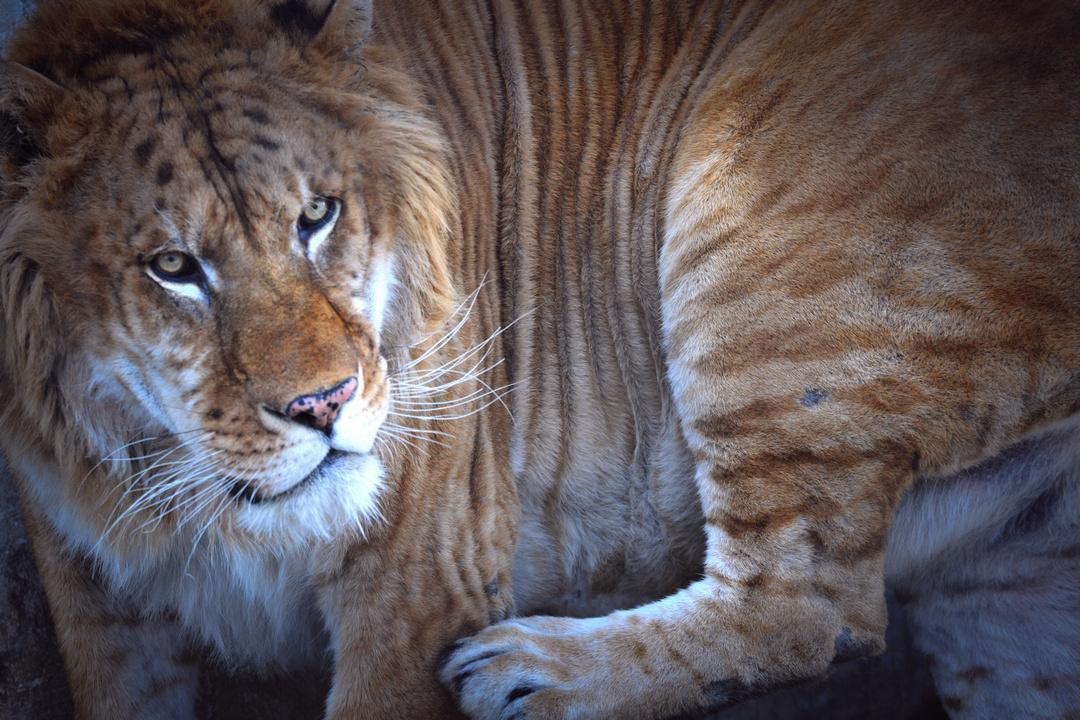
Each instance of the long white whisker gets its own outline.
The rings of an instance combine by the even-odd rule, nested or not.
[[[391,439],[396,442],[407,445],[415,450],[420,451],[420,446],[415,444],[412,440],[421,440],[444,446],[444,444],[432,438],[411,436],[407,436],[399,430],[390,430],[385,433],[384,437]]]
[[[216,452],[200,458],[188,468],[179,468],[162,479],[163,486],[147,494],[151,500],[147,506],[155,508],[174,503],[177,498],[189,491],[194,491],[196,497],[199,491],[201,483],[208,478],[216,478],[220,473],[212,468],[208,462],[210,458],[221,453]],[[181,508],[186,502],[174,505],[163,517]]]
[[[199,531],[193,541],[192,547],[184,567],[184,576],[188,577],[188,571],[191,561],[194,556],[200,541],[211,525],[215,522],[217,518],[227,505],[229,498],[227,487],[219,486],[217,494],[220,498],[218,506],[207,521]],[[212,493],[211,497],[214,497]]]
[[[190,484],[186,481],[191,472],[220,452],[172,461],[165,461],[171,454],[210,435],[210,433],[190,439],[163,452],[157,460],[139,472],[129,476],[117,488],[127,485],[121,494],[121,499],[129,496],[138,491],[140,495],[113,520],[102,534],[102,539],[106,538],[124,520],[144,510],[159,506],[163,495],[170,499],[183,492]],[[153,487],[145,487],[142,481],[148,477],[154,477],[158,480]],[[122,506],[118,502],[117,511]],[[168,472],[161,474],[167,468]],[[115,492],[115,488],[109,492]]]
[[[414,428],[390,422],[386,422],[382,427],[385,429],[393,430],[417,439],[424,439],[428,436],[443,437],[452,439],[456,437],[454,434],[432,428]]]
[[[408,370],[419,364],[443,348],[464,326],[475,304],[480,292],[486,281],[482,281],[472,293],[456,308],[451,317],[461,313],[461,318],[453,328],[417,358],[404,365],[401,369]]]
[[[141,437],[131,441],[111,451],[100,459],[84,476],[80,482],[80,486],[84,483],[89,476],[99,467],[106,462],[114,463],[127,462],[135,462],[157,456],[170,451],[168,449],[145,455],[132,457],[113,457],[118,453],[130,447],[143,443],[149,444],[163,439],[168,436],[155,436],[153,437]],[[173,436],[192,432],[196,432],[200,429],[194,429],[187,431],[179,431],[170,435]]]

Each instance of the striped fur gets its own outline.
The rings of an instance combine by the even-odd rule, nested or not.
[[[953,717],[1064,717],[1080,708],[1080,620],[1063,611],[1080,600],[1077,412],[1080,408],[1080,57],[1080,8],[1057,2],[965,7],[926,2],[530,2],[163,0],[46,1],[0,67],[3,197],[0,201],[1,438],[22,496],[81,718],[191,716],[194,653],[209,647],[233,663],[280,669],[334,655],[328,718],[445,717],[500,718],[657,718],[683,716],[826,675],[830,665],[883,649],[886,578],[909,606]],[[330,433],[288,418],[293,399],[338,392],[347,377],[357,385]],[[167,253],[184,253],[201,267],[196,283],[156,271]],[[333,202],[332,223],[305,230],[304,208],[319,197]]]

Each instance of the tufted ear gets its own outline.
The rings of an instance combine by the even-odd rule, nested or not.
[[[270,20],[297,42],[306,44],[316,40],[334,40],[326,36],[352,39],[350,45],[366,37],[371,22],[372,0],[284,0],[270,7]]]
[[[38,157],[51,155],[55,139],[52,131],[68,98],[69,92],[48,78],[16,62],[0,59],[0,159],[3,163],[6,177],[11,177],[11,173]]]

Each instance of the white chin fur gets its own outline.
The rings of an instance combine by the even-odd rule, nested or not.
[[[331,467],[284,497],[255,504],[242,503],[237,515],[238,522],[247,531],[271,541],[289,541],[302,542],[309,539],[329,539],[345,531],[354,530],[362,535],[370,520],[378,517],[377,497],[383,485],[383,468],[374,454],[344,454]]]

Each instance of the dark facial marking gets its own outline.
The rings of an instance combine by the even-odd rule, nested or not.
[[[272,122],[269,117],[263,109],[246,109],[241,112],[245,117],[260,125],[268,125]]]
[[[141,168],[145,168],[152,156],[158,139],[152,135],[147,138],[135,147],[134,152],[137,164]]]
[[[255,144],[264,149],[272,151],[276,151],[280,148],[279,144],[262,136],[259,136],[254,139]]]
[[[171,162],[167,161],[158,166],[156,174],[156,184],[159,186],[163,186],[169,183],[173,179],[174,169]]]
[[[220,151],[216,138],[210,113],[204,110],[189,114],[189,121],[194,125],[201,128],[209,154],[208,159],[200,159],[200,165],[205,177],[221,200],[232,205],[245,235],[251,237],[252,225],[246,199],[240,186],[234,157],[227,157]]]

